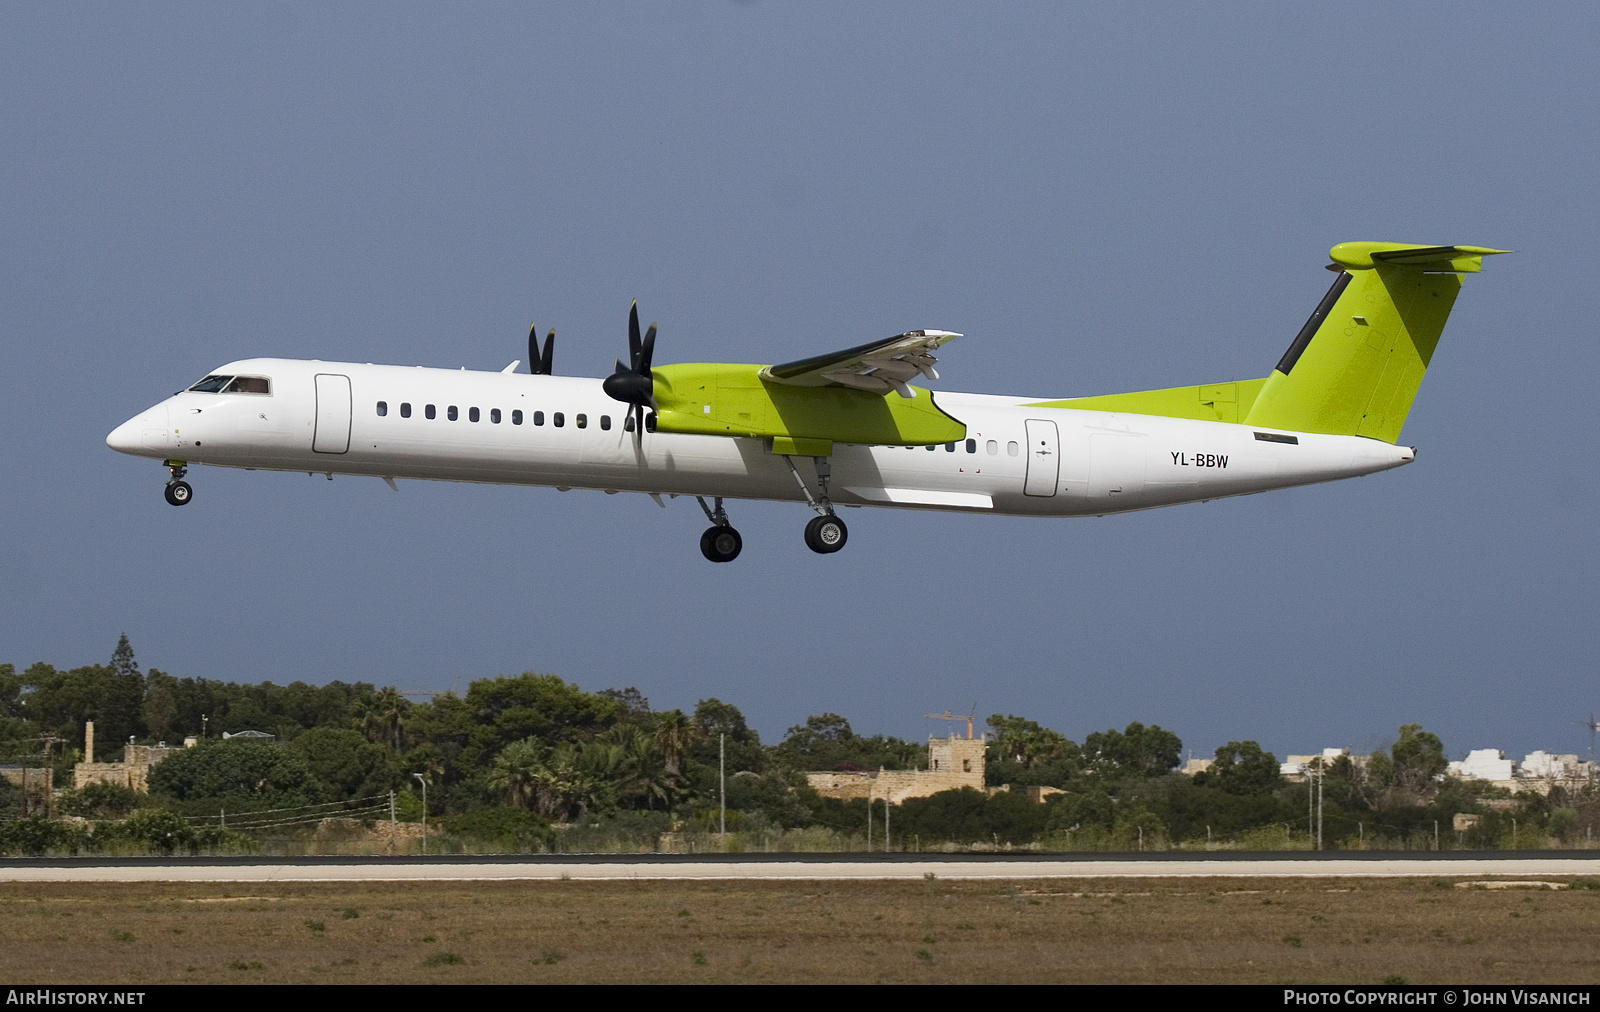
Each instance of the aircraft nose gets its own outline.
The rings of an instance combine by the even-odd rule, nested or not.
[[[151,408],[116,427],[106,438],[107,447],[122,453],[145,456],[166,456],[168,422],[166,405],[162,404]]]

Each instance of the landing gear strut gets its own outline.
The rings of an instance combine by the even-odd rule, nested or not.
[[[807,503],[818,515],[806,524],[803,538],[808,548],[819,554],[831,554],[843,548],[848,538],[848,531],[844,522],[837,517],[828,496],[828,485],[831,475],[829,457],[813,457],[819,492],[814,497],[810,488],[800,474],[791,457],[785,454],[784,459],[806,498]]]
[[[738,556],[742,548],[742,539],[738,531],[729,524],[721,496],[714,498],[714,508],[708,505],[703,497],[696,496],[696,500],[712,525],[701,535],[700,548],[705,558],[714,563],[730,562]]]
[[[164,493],[166,501],[170,504],[176,506],[186,505],[192,499],[192,488],[187,482],[182,480],[187,472],[187,466],[181,461],[167,461],[170,477],[166,484]]]

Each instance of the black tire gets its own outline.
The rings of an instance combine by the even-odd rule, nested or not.
[[[192,487],[186,482],[181,480],[168,483],[165,488],[165,498],[168,503],[175,506],[185,505],[192,499]]]
[[[816,516],[806,526],[804,536],[806,545],[813,551],[822,554],[830,554],[841,550],[847,542],[848,532],[846,525],[836,516]]]
[[[730,562],[739,556],[742,546],[742,538],[737,530],[728,525],[717,525],[709,528],[701,535],[700,546],[702,553],[707,560],[716,563]]]

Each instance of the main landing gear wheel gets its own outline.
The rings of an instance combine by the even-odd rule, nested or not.
[[[820,554],[830,554],[838,551],[844,547],[848,537],[847,527],[838,517],[830,514],[815,517],[806,524],[804,536],[806,545],[813,551]]]
[[[705,558],[714,563],[730,562],[739,555],[742,548],[742,538],[736,529],[728,525],[716,525],[707,529],[701,536],[700,547]]]
[[[168,503],[175,506],[182,506],[190,502],[192,495],[192,488],[186,481],[179,480],[168,483],[165,487],[165,498]]]

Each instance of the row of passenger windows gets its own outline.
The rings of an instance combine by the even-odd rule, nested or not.
[[[985,452],[989,455],[997,455],[999,451],[999,442],[991,439],[985,442]],[[1020,450],[1019,442],[1009,440],[1006,444],[1006,453],[1010,456],[1017,456]],[[968,454],[976,454],[978,450],[978,440],[968,438],[965,442],[965,449]],[[946,452],[955,452],[957,445],[954,441],[943,445]],[[937,450],[937,444],[924,446],[929,452]],[[908,446],[907,449],[915,450],[915,446]]]
[[[487,411],[490,424],[500,424],[503,419],[501,408],[492,408]],[[550,418],[553,427],[565,427],[566,415],[562,412],[552,412]],[[533,426],[542,426],[546,424],[546,413],[540,409],[531,413]],[[510,424],[521,426],[524,422],[524,412],[518,408],[510,412]],[[574,426],[582,430],[588,426],[588,416],[584,413],[578,413],[573,416]],[[460,419],[460,411],[457,405],[448,405],[445,410],[447,420],[455,421]],[[467,409],[467,419],[471,422],[482,421],[482,414],[479,407],[474,406]],[[398,411],[401,418],[412,418],[412,403],[400,402]],[[437,416],[437,407],[433,404],[424,404],[423,417],[434,420]],[[612,426],[612,416],[602,414],[599,418],[599,425],[602,430],[610,430]],[[389,404],[381,400],[376,403],[376,414],[381,417],[388,416]],[[624,430],[632,432],[634,428],[633,417],[629,415],[624,417]],[[647,428],[652,428],[653,414],[647,421]]]
[[[564,427],[566,419],[564,412],[552,412],[550,420],[553,427]],[[511,425],[523,425],[525,413],[518,408],[510,412]],[[412,403],[402,401],[399,406],[399,417],[408,418],[412,417]],[[488,413],[491,424],[501,424],[503,415],[500,408],[491,408]],[[532,424],[539,427],[546,424],[545,411],[532,411]],[[466,409],[469,422],[479,422],[481,418],[480,408],[474,406]],[[984,450],[989,455],[999,454],[998,440],[986,440]],[[587,427],[588,415],[578,412],[574,417],[575,427],[582,429]],[[459,420],[459,408],[454,404],[445,408],[447,420]],[[424,418],[431,419],[438,417],[435,404],[426,404],[423,408]],[[1016,441],[1007,441],[1006,455],[1017,456],[1021,449]],[[376,404],[376,414],[381,417],[388,416],[388,402],[380,400]],[[964,448],[968,454],[977,454],[978,440],[966,439]],[[611,430],[612,416],[601,415],[599,421],[601,430]],[[631,432],[635,428],[632,415],[624,416],[624,429]],[[943,444],[946,452],[955,452],[957,443],[952,442]],[[646,428],[654,432],[654,414],[647,418]],[[924,448],[931,452],[937,449],[937,443]],[[906,446],[907,450],[915,450],[916,446]]]

